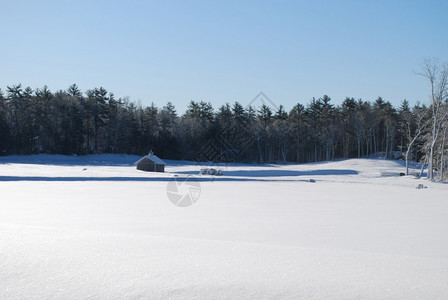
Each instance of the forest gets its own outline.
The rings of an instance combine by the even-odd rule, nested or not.
[[[116,98],[113,93],[101,87],[82,92],[75,83],[64,90],[52,91],[46,86],[36,89],[19,85],[7,86],[5,91],[0,90],[0,155],[49,153],[58,154],[122,153],[142,155],[152,151],[162,158],[205,161],[270,163],[275,162],[314,162],[344,158],[377,157],[392,158],[429,164],[428,178],[442,180],[447,168],[447,148],[448,108],[446,84],[442,79],[447,76],[428,61],[425,75],[431,86],[431,100],[427,104],[417,103],[412,105],[405,99],[397,108],[380,97],[373,101],[366,101],[347,97],[340,105],[334,105],[328,95],[309,100],[306,105],[298,103],[288,112],[282,105],[272,107],[264,103],[258,106],[242,104],[238,102],[224,104],[217,108],[204,101],[191,101],[183,114],[178,114],[171,101],[161,108],[153,104],[146,107],[124,98]]]

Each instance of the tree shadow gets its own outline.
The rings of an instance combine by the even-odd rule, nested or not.
[[[136,161],[142,157],[134,155],[116,154],[103,154],[91,155],[75,156],[52,154],[39,154],[37,155],[15,155],[0,157],[0,164],[11,164],[9,163],[20,164],[45,165],[64,166],[133,166]]]
[[[287,182],[308,182],[308,180],[290,179],[273,179],[251,178],[241,178],[221,177],[209,176],[205,177],[199,176],[181,176],[159,177],[65,177],[33,176],[0,176],[0,182],[16,182],[20,181],[41,182],[168,182],[172,180],[184,180],[200,182],[213,182],[217,181],[228,182],[274,182],[278,181]]]
[[[307,176],[316,176],[339,175],[358,175],[358,171],[347,169],[324,169],[320,170],[299,171],[293,170],[233,170],[224,170],[224,176],[241,177],[254,177],[258,178],[269,177],[284,177]],[[189,171],[183,171],[177,173],[195,175],[199,172]],[[220,176],[215,178],[221,178]]]

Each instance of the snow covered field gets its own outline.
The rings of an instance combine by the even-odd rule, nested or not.
[[[196,176],[201,188],[197,202],[189,207],[176,207],[167,198],[167,186],[175,178],[185,178],[189,174],[197,174],[201,167],[191,162],[169,161],[164,174],[138,172],[132,164],[139,156],[104,155],[82,157],[42,156],[0,157],[0,299],[97,299],[166,299],[238,299],[321,298],[344,299],[374,298],[405,299],[448,299],[448,185],[397,175],[404,170],[402,162],[360,159],[300,165],[248,165],[236,164],[225,167],[223,177]],[[415,189],[420,182],[428,188]],[[179,193],[189,191],[180,185]]]

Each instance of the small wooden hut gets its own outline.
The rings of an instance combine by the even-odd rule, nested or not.
[[[151,152],[151,153],[143,157],[135,163],[137,167],[137,170],[145,171],[150,172],[164,172],[165,166],[165,162]]]

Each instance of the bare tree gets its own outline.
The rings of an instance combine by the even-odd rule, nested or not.
[[[448,124],[448,104],[444,103],[440,108],[439,115],[439,121],[437,124],[437,130],[436,128],[437,135],[439,138],[438,142],[440,145],[440,151],[436,153],[440,153],[440,157],[437,157],[436,160],[439,160],[440,164],[439,173],[438,171],[439,176],[438,176],[440,181],[443,181],[443,172],[444,156],[444,152],[446,137],[446,132]],[[443,136],[439,136],[439,132],[443,132]]]
[[[432,124],[431,140],[429,150],[430,151],[429,156],[428,177],[430,180],[434,180],[434,149],[440,129],[440,108],[442,104],[448,97],[447,93],[448,83],[448,64],[440,65],[433,57],[432,59],[426,58],[422,66],[422,72],[418,74],[426,78],[427,78],[430,84],[431,92]]]
[[[448,124],[445,123],[445,125],[443,131],[443,135],[441,149],[440,169],[440,181],[443,181],[444,179],[444,172],[445,158],[444,154],[445,150],[446,139],[447,135]]]
[[[409,142],[405,156],[406,164],[406,175],[409,175],[409,155],[411,151],[413,144],[424,131],[426,127],[430,124],[430,119],[425,119],[426,116],[430,109],[419,108],[415,108],[413,114],[416,118],[416,129],[413,137],[412,134],[412,120],[406,120],[406,128],[408,140]],[[412,118],[412,114],[410,114],[409,118]]]

